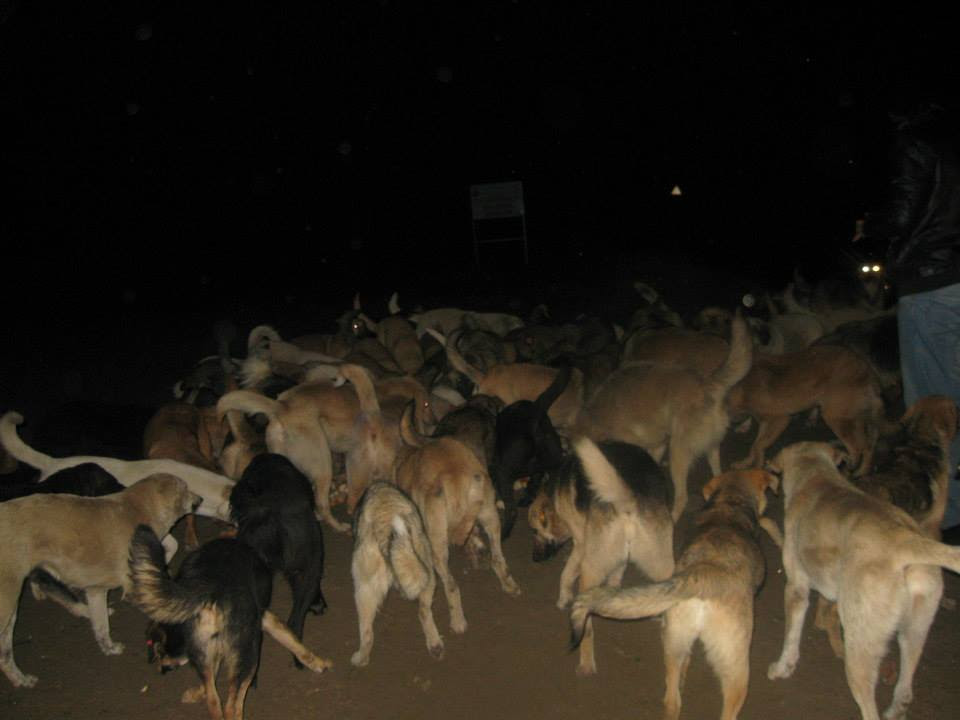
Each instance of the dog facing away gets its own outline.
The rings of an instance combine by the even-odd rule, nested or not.
[[[166,535],[177,520],[200,505],[201,498],[190,491],[183,481],[171,475],[154,475],[137,482],[120,492],[102,497],[82,497],[65,494],[36,494],[0,503],[0,668],[15,687],[36,685],[37,677],[23,673],[17,666],[13,654],[13,635],[23,581],[37,571],[41,571],[62,585],[86,593],[86,607],[72,607],[73,614],[89,617],[96,640],[104,654],[121,654],[124,646],[111,640],[107,596],[110,589],[122,587],[126,596],[131,587],[126,562],[130,539],[139,524],[148,524],[157,535]]]
[[[183,700],[187,703],[204,696],[211,720],[242,720],[245,697],[258,669],[263,629],[267,629],[285,646],[294,650],[303,662],[317,673],[332,666],[329,661],[318,658],[304,648],[268,610],[272,589],[272,573],[251,547],[233,538],[215,539],[186,557],[175,580],[168,575],[161,546],[151,528],[141,525],[136,530],[129,549],[129,565],[133,586],[132,600],[153,622],[148,629],[148,636],[162,641],[151,647],[154,657],[160,658],[162,670],[190,661],[203,679],[201,689],[186,691]],[[227,702],[223,706],[215,683],[221,667],[227,675]]]
[[[587,438],[578,438],[574,443],[575,453],[541,489],[528,511],[528,520],[535,534],[533,560],[544,561],[572,537],[573,547],[562,572],[557,606],[562,609],[570,603],[578,576],[581,591],[606,583],[618,587],[628,564],[632,563],[656,582],[670,577],[674,570],[673,541],[673,523],[670,511],[673,493],[672,485],[658,464],[641,447],[619,442],[594,443]],[[584,632],[577,673],[583,675],[596,674],[592,624],[588,619]]]
[[[879,667],[891,637],[897,636],[901,669],[885,718],[903,718],[912,699],[912,681],[930,627],[940,603],[943,587],[941,567],[960,572],[960,550],[930,539],[907,513],[854,487],[837,469],[843,453],[827,443],[799,442],[782,449],[769,464],[770,471],[781,473],[784,501],[785,638],[782,654],[768,669],[769,679],[785,679],[793,673],[799,658],[800,641],[811,589],[828,600],[836,602],[844,631],[844,660],[847,682],[864,720],[879,720],[875,695]]]
[[[664,614],[663,636],[666,688],[664,699],[666,720],[677,720],[681,706],[681,688],[694,643],[700,639],[705,649],[707,659],[720,680],[723,697],[721,720],[736,720],[746,698],[749,679],[749,653],[754,621],[753,603],[765,577],[765,562],[759,543],[759,519],[766,507],[766,488],[776,489],[778,478],[762,470],[729,471],[714,478],[702,489],[706,504],[695,518],[693,532],[677,562],[675,573],[668,579],[625,589],[597,587],[580,594],[574,601],[571,615],[572,647],[580,645],[588,617],[592,614],[619,619],[638,619]]]
[[[291,586],[293,601],[287,624],[298,640],[302,640],[306,612],[311,609],[321,614],[327,606],[321,588],[324,563],[324,545],[321,527],[315,516],[314,492],[307,478],[284,456],[268,453],[254,457],[232,491],[230,499],[232,517],[238,528],[236,537],[254,550],[272,572],[282,572]]]
[[[439,660],[443,657],[444,645],[435,623],[432,611],[432,605],[436,584],[432,549],[419,511],[411,499],[397,487],[389,483],[377,481],[366,490],[358,506],[353,523],[354,546],[351,565],[358,619],[360,642],[359,649],[351,656],[351,663],[357,667],[367,665],[374,640],[373,621],[391,586],[397,588],[409,600],[417,600],[419,605],[418,615],[429,653]]]

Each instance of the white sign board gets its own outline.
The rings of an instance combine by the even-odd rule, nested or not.
[[[522,181],[509,181],[505,182],[470,185],[470,190],[472,214],[474,220],[486,220],[517,217],[525,216]]]

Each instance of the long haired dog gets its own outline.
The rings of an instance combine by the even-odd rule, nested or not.
[[[435,623],[432,611],[432,604],[436,583],[431,546],[419,510],[409,497],[395,485],[377,481],[367,489],[358,506],[353,525],[354,544],[351,567],[359,625],[360,646],[350,659],[354,666],[364,666],[368,664],[374,638],[373,621],[391,586],[399,589],[407,600],[417,600],[419,604],[419,618],[429,653],[439,660],[443,657],[444,645]]]
[[[208,713],[213,720],[242,720],[245,697],[258,669],[263,628],[267,630],[285,646],[296,651],[303,662],[317,673],[333,665],[315,656],[300,645],[268,610],[272,587],[272,573],[251,548],[236,539],[226,538],[213,540],[186,557],[175,580],[167,573],[162,549],[154,533],[147,526],[139,526],[135,532],[130,548],[129,567],[133,586],[132,601],[153,621],[148,629],[149,658],[159,660],[163,671],[191,662],[202,678],[201,688],[184,692],[183,701],[189,703],[205,697]],[[225,671],[227,686],[227,702],[222,706],[216,683],[220,669]]]
[[[720,474],[719,449],[730,425],[730,417],[725,406],[727,396],[749,371],[752,360],[752,342],[746,323],[738,309],[733,321],[731,341],[724,362],[706,376],[687,366],[671,363],[647,362],[625,365],[611,375],[584,406],[577,420],[578,432],[596,441],[616,440],[642,446],[659,462],[669,450],[669,468],[674,487],[673,519],[677,521],[686,506],[688,474],[695,461],[706,455],[714,475]]]
[[[491,567],[505,592],[512,595],[520,594],[519,587],[510,574],[500,541],[501,528],[494,487],[485,466],[468,446],[452,437],[424,438],[410,431],[409,423],[402,422],[401,435],[407,445],[399,456],[396,471],[396,484],[409,495],[421,512],[432,550],[434,568],[441,578],[450,612],[451,629],[457,634],[465,632],[467,624],[463,611],[459,588],[448,566],[449,544],[463,546],[479,524],[489,541]]]
[[[494,456],[489,468],[498,494],[504,505],[503,540],[509,536],[517,516],[517,502],[514,491],[514,482],[522,477],[529,477],[523,504],[528,506],[535,496],[544,473],[556,470],[563,460],[564,456],[561,439],[549,417],[549,409],[566,388],[572,373],[570,366],[561,369],[552,382],[535,400],[520,400],[504,407],[496,417]]]
[[[786,577],[785,600],[785,636],[782,654],[768,669],[769,679],[785,679],[793,673],[799,658],[799,647],[811,589],[837,604],[844,631],[844,660],[847,682],[864,720],[878,720],[875,692],[878,669],[891,637],[897,636],[901,669],[885,718],[903,718],[912,697],[912,681],[930,627],[940,602],[943,589],[942,567],[960,573],[960,550],[930,539],[910,515],[890,503],[857,490],[836,468],[843,454],[828,443],[799,442],[782,449],[768,467],[780,473],[785,503],[783,561]]]
[[[638,619],[664,614],[663,640],[666,684],[664,718],[674,720],[680,716],[681,687],[695,641],[701,639],[708,661],[720,680],[723,697],[721,720],[735,720],[746,699],[749,677],[749,651],[753,628],[753,601],[765,577],[765,562],[759,543],[759,519],[766,506],[765,489],[777,487],[777,477],[761,470],[727,472],[714,478],[702,489],[706,504],[695,519],[695,528],[678,560],[675,573],[668,579],[625,589],[602,587],[589,590],[576,597],[571,614],[572,647],[580,644],[590,614],[619,619]]]
[[[327,607],[321,589],[324,561],[324,545],[321,527],[315,517],[314,495],[308,480],[288,459],[280,455],[266,453],[253,458],[231,494],[231,512],[238,529],[237,538],[253,549],[272,572],[282,572],[290,584],[293,600],[288,624],[297,639],[302,640],[305,619],[308,609],[320,613]]]
[[[579,578],[581,591],[606,583],[614,587],[619,586],[628,563],[632,563],[654,581],[668,578],[674,571],[673,540],[673,523],[670,512],[673,489],[659,465],[641,448],[625,443],[609,442],[598,445],[586,438],[578,438],[574,443],[575,453],[543,487],[528,511],[528,520],[535,533],[533,560],[542,562],[572,537],[573,547],[561,574],[557,607],[566,608],[573,596],[574,582]],[[584,676],[596,673],[592,624],[588,621],[584,632],[577,673]]]

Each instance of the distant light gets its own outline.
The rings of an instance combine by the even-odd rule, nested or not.
[[[743,296],[742,301],[743,305],[748,308],[752,308],[756,303],[755,297],[752,294],[748,293]]]
[[[881,268],[879,265],[873,265],[872,268],[873,272],[878,273],[880,272]]]
[[[868,265],[864,265],[861,267],[861,271],[864,273],[869,273],[870,271],[870,266]]]
[[[674,197],[682,196],[682,192],[678,185],[674,185],[674,186],[671,191],[671,196],[676,196]]]

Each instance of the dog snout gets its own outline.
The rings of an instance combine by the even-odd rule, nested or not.
[[[558,552],[560,544],[546,540],[536,535],[533,546],[532,559],[535,562],[542,562],[550,558]]]

